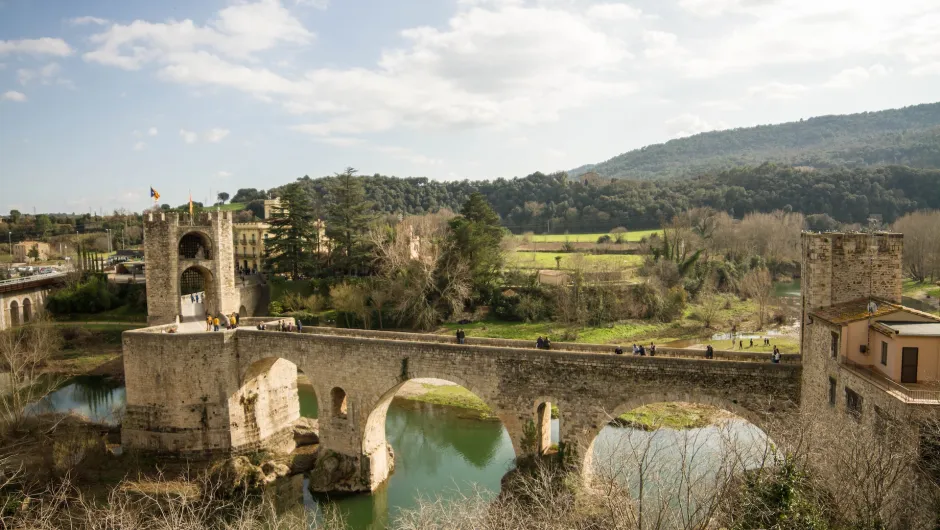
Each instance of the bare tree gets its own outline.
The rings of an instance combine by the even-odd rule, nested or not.
[[[894,223],[893,229],[904,234],[903,259],[904,266],[911,278],[919,282],[940,277],[940,211],[920,211],[907,214]]]
[[[61,342],[60,332],[40,313],[26,325],[5,330],[0,333],[0,361],[4,372],[8,373],[10,392],[5,399],[0,400],[0,427],[6,432],[17,429],[22,425],[27,413],[27,405],[41,399],[55,387],[55,381],[39,379],[43,368],[51,356],[59,349]]]
[[[760,268],[749,271],[743,278],[742,286],[746,294],[757,302],[758,306],[758,313],[759,327],[763,330],[765,314],[773,293],[773,284],[771,275],[767,268]]]

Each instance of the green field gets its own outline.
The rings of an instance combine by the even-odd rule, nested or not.
[[[516,268],[556,269],[557,265],[555,257],[562,256],[560,269],[570,269],[577,254],[569,253],[535,252],[522,252],[513,252],[508,258],[508,266]],[[612,254],[583,254],[585,265],[589,267],[600,264],[619,265],[622,269],[638,267],[642,262],[644,256],[634,255]]]
[[[245,209],[246,204],[242,203],[230,203],[219,206],[210,206],[205,208],[214,210],[214,209],[218,208],[224,211],[239,211]]]
[[[569,242],[596,243],[599,238],[606,234],[602,233],[593,233],[589,234],[549,234],[535,235],[531,236],[533,242]],[[662,230],[657,229],[655,230],[650,230],[630,231],[626,233],[626,240],[630,242],[636,242],[653,234],[662,234]],[[524,236],[514,236],[521,240]],[[614,239],[614,235],[608,234]]]

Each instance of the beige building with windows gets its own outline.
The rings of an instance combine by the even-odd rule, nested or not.
[[[274,209],[280,205],[280,199],[265,200],[264,207],[265,221],[261,221],[245,223],[233,223],[233,229],[234,255],[236,267],[242,270],[255,271],[260,271],[263,266],[265,240],[269,237],[270,225],[266,220],[272,216]],[[316,251],[326,254],[329,250],[328,240],[325,235],[325,224],[321,219],[315,222],[318,227],[320,246]]]
[[[936,502],[931,498],[939,479],[940,436],[940,317],[902,305],[902,235],[893,233],[804,233],[802,237],[802,320],[801,345],[803,369],[801,407],[811,423],[819,454],[814,458],[836,495],[846,496],[843,502],[866,502],[852,495],[862,490],[883,507],[877,516],[890,523],[887,528],[928,528]],[[897,477],[886,482],[884,475]]]
[[[36,248],[38,252],[38,260],[43,261],[49,259],[50,253],[50,247],[47,243],[36,241],[22,241],[13,245],[13,260],[16,262],[31,262],[35,260],[29,256],[29,252],[34,248]]]

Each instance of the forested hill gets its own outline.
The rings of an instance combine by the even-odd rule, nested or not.
[[[809,214],[827,214],[839,221],[864,223],[871,213],[881,214],[887,223],[908,212],[926,208],[940,208],[940,171],[897,166],[857,169],[808,170],[764,163],[758,167],[739,168],[696,178],[656,182],[628,180],[618,180],[598,185],[571,181],[564,172],[548,175],[536,173],[523,178],[482,181],[430,181],[424,178],[397,178],[378,175],[362,177],[367,197],[377,211],[396,214],[422,214],[445,208],[457,211],[472,192],[479,191],[486,197],[500,216],[504,225],[516,233],[527,231],[543,232],[550,226],[554,233],[600,232],[620,225],[632,229],[659,227],[660,222],[690,207],[708,206],[740,217],[749,212],[788,209]],[[310,194],[315,203],[327,199],[332,177],[316,178],[303,177],[298,181]],[[232,200],[241,201],[256,200],[249,205],[256,211],[263,210],[262,193],[241,189]],[[274,188],[268,194],[278,196],[282,188]]]
[[[603,177],[641,180],[692,176],[742,166],[754,166],[767,162],[816,168],[861,167],[896,164],[922,168],[940,168],[940,102],[882,111],[847,115],[823,116],[795,122],[703,133],[624,153],[602,163],[586,165],[567,172],[572,178],[592,170]]]

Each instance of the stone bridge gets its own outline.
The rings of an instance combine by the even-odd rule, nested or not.
[[[44,311],[46,299],[50,291],[63,283],[67,274],[63,272],[50,273],[0,281],[0,330],[24,324],[35,318],[39,314]]]
[[[773,436],[775,422],[796,413],[799,405],[801,369],[797,356],[788,356],[782,364],[771,364],[766,356],[718,352],[714,360],[704,360],[702,351],[662,349],[656,357],[614,356],[610,347],[556,343],[551,351],[537,350],[531,342],[470,338],[467,345],[456,345],[451,337],[429,335],[311,328],[302,334],[259,330],[247,327],[218,333],[166,334],[166,325],[123,333],[127,405],[121,441],[127,450],[190,457],[245,453],[262,449],[288,451],[293,448],[290,425],[300,416],[296,382],[298,368],[310,379],[317,394],[320,412],[320,460],[332,478],[318,489],[354,491],[373,490],[387,478],[393,466],[391,451],[385,437],[385,418],[388,407],[399,388],[410,379],[438,378],[462,385],[486,402],[506,427],[518,458],[542,452],[549,444],[545,434],[550,424],[549,403],[559,408],[561,443],[575,464],[586,464],[595,435],[615,416],[639,406],[658,402],[685,401],[715,405],[743,417]],[[243,319],[250,326],[256,319]]]

